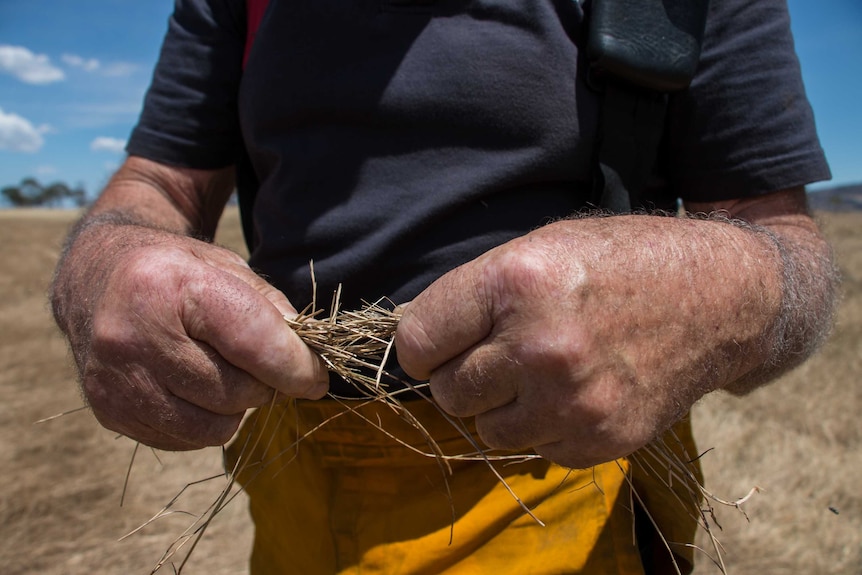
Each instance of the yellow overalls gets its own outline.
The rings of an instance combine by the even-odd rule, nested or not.
[[[251,567],[252,575],[304,575],[537,574],[642,575],[644,571],[634,532],[631,490],[626,479],[627,473],[660,531],[670,544],[682,573],[689,572],[692,561],[691,549],[683,545],[693,541],[699,504],[683,481],[674,481],[674,490],[666,486],[667,469],[645,474],[642,468],[659,466],[657,459],[645,466],[623,459],[586,470],[569,470],[540,459],[514,462],[494,461],[493,466],[505,480],[505,486],[484,461],[450,460],[451,476],[441,462],[404,446],[402,441],[425,453],[431,451],[424,437],[385,405],[367,404],[353,412],[334,400],[295,402],[263,409],[249,419],[228,452],[234,462],[245,445],[244,461],[251,462],[238,477],[248,493],[256,531]],[[471,453],[476,449],[427,401],[405,403],[447,455]],[[688,422],[675,426],[676,437],[667,444],[683,443],[694,453]],[[694,463],[690,467],[699,478],[699,470]],[[535,518],[526,513],[522,504],[530,509]]]

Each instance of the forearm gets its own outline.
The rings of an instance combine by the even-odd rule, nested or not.
[[[78,233],[94,224],[133,224],[208,240],[212,239],[220,217],[234,184],[234,172],[232,167],[214,171],[194,170],[168,167],[140,158],[130,157],[114,175],[98,199],[83,218],[77,229]]]
[[[680,354],[691,353],[689,365],[695,369],[677,381],[691,381],[693,398],[718,388],[736,394],[745,394],[803,363],[823,342],[830,332],[836,299],[837,279],[830,248],[811,219],[802,215],[787,216],[754,224],[748,221],[732,220],[713,214],[708,220],[690,222],[697,227],[696,237],[686,246],[676,244],[680,253],[689,252],[680,262],[687,269],[678,271],[683,281],[674,286],[674,280],[665,278],[671,288],[663,295],[670,298],[681,317],[680,329],[687,331]],[[682,231],[676,238],[685,243],[693,233]],[[670,224],[688,225],[677,220]]]

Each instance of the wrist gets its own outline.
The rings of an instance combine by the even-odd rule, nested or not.
[[[800,233],[800,228],[792,227],[788,229],[742,224],[772,246],[775,259],[779,263],[781,298],[774,319],[765,331],[761,343],[763,361],[742,377],[724,387],[728,392],[743,395],[801,365],[823,344],[831,332],[838,299],[839,274],[832,259],[831,248],[818,233]]]

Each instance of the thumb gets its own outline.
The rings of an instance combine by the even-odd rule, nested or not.
[[[466,264],[442,276],[405,307],[396,332],[395,347],[399,363],[409,376],[418,380],[428,380],[434,370],[468,350],[490,334],[493,324],[482,280],[476,265]]]

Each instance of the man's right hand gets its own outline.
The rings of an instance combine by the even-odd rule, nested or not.
[[[106,427],[156,448],[183,451],[226,443],[237,429],[246,410],[269,402],[276,392],[284,396],[317,399],[327,393],[328,375],[322,362],[285,323],[283,316],[297,313],[284,295],[253,272],[239,256],[228,250],[184,235],[141,225],[116,222],[90,214],[91,224],[84,226],[61,263],[54,286],[54,305],[58,323],[67,335],[80,372],[83,391],[97,419]]]

